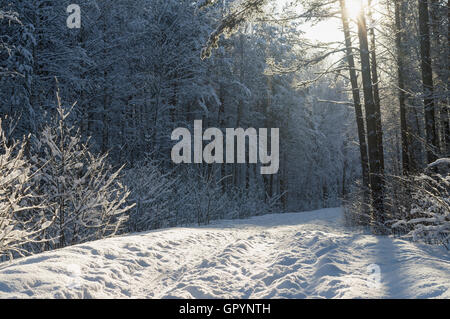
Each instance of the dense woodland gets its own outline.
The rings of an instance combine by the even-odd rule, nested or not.
[[[213,219],[240,218],[269,213],[310,210],[345,205],[348,224],[366,226],[377,233],[411,237],[432,244],[448,245],[450,228],[449,166],[450,162],[449,89],[450,45],[449,2],[441,0],[295,0],[283,2],[266,0],[204,1],[180,0],[76,0],[82,11],[81,29],[67,28],[67,7],[74,1],[18,0],[0,0],[0,109],[2,145],[0,156],[0,258],[7,259],[119,234],[190,224],[209,224]],[[202,120],[205,127],[280,128],[280,169],[277,175],[261,175],[256,164],[210,164],[176,165],[171,161],[171,132],[178,127],[192,128],[195,120]],[[330,44],[304,37],[302,26],[332,21],[340,22],[339,38]]]

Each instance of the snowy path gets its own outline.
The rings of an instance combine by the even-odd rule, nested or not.
[[[341,209],[328,209],[314,212],[264,216],[242,221],[223,221],[209,227],[197,228],[178,228],[128,236],[84,244],[15,261],[11,264],[0,264],[0,298],[183,298],[450,298],[450,255],[441,248],[415,244],[402,240],[380,237],[354,232],[341,226]],[[369,273],[367,267],[375,263],[381,268],[381,283],[376,287],[368,287]]]

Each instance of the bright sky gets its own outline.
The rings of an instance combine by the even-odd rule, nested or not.
[[[299,28],[305,32],[305,36],[312,41],[329,42],[344,41],[344,36],[342,30],[342,23],[337,19],[329,19],[329,20],[321,22],[313,26],[311,25],[303,25]]]
[[[314,25],[308,24],[304,24],[299,28],[305,32],[305,36],[312,41],[329,42],[344,41],[344,36],[342,30],[342,21],[338,18],[331,18],[319,23]],[[346,4],[348,12],[350,19],[355,19],[360,11],[362,3],[367,6],[368,0],[346,0]],[[292,0],[276,0],[280,9],[286,2],[292,2]],[[372,5],[376,5],[379,0],[372,0]],[[299,12],[303,11],[299,5]]]

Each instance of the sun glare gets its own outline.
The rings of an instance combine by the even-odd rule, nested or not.
[[[361,10],[362,6],[366,4],[366,1],[362,0],[345,0],[346,2],[347,13],[348,13],[350,19],[356,19],[358,16]]]

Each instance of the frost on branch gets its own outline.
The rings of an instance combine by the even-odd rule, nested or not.
[[[130,217],[127,222],[127,230],[130,232],[140,232],[152,229],[157,229],[166,226],[173,226],[178,224],[170,219],[172,211],[171,207],[176,200],[180,200],[173,195],[173,185],[178,181],[168,176],[170,174],[163,174],[157,162],[149,160],[145,160],[124,171],[123,182],[130,188],[131,194],[128,200],[130,203],[135,204],[134,208],[130,211]]]
[[[439,244],[449,248],[450,234],[450,175],[447,168],[444,168],[444,174],[437,173],[430,176],[423,174],[416,177],[412,177],[409,183],[410,190],[410,202],[407,203],[408,207],[401,207],[404,212],[404,216],[396,220],[392,227],[401,231],[414,240],[418,240],[423,241],[429,244]],[[430,165],[431,168],[444,164],[448,164],[448,159],[442,159]]]
[[[255,17],[263,14],[263,8],[266,4],[268,0],[245,0],[238,3],[232,11],[222,20],[217,28],[211,34],[206,45],[203,49],[201,55],[202,59],[208,58],[211,56],[212,50],[218,48],[219,39],[221,35],[225,35],[225,37],[230,37],[233,33],[237,31],[239,26],[240,26],[245,22]],[[215,1],[206,0],[202,8]]]
[[[45,229],[51,225],[52,221],[51,217],[47,220],[39,214],[41,207],[34,206],[30,206],[30,201],[32,197],[29,185],[31,168],[24,156],[26,142],[7,141],[0,120],[0,260],[7,258],[12,259],[17,256],[23,256],[28,253],[25,246],[40,241],[40,236]]]
[[[51,240],[51,248],[66,246],[112,236],[118,233],[127,219],[126,212],[132,207],[126,203],[129,192],[118,180],[122,168],[114,171],[107,163],[107,154],[98,156],[91,153],[87,144],[82,143],[79,131],[68,125],[67,119],[71,112],[63,108],[58,97],[58,105],[56,119],[52,126],[47,126],[33,144],[33,156],[32,160],[37,166],[42,167],[36,174],[35,181],[40,188],[39,193],[41,197],[47,204],[46,214],[56,217],[56,222],[46,233],[47,239]]]

